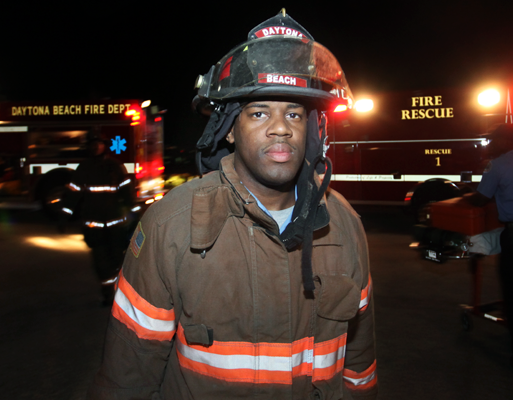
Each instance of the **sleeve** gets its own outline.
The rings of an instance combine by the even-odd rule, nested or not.
[[[368,251],[366,237],[360,222],[358,220],[357,247],[357,253],[362,275],[362,280],[361,297],[358,314],[352,319],[349,322],[345,361],[343,375],[345,386],[344,390],[345,398],[352,399],[375,399],[377,396],[377,378],[375,348],[374,321],[372,290],[372,282],[369,270]]]
[[[480,183],[479,184],[477,190],[479,192],[483,195],[491,199],[494,195],[497,189],[499,182],[499,172],[497,167],[492,160],[485,169]]]
[[[169,246],[159,246],[159,228],[151,208],[143,216],[132,237],[119,278],[105,341],[104,353],[101,367],[93,382],[87,398],[97,400],[128,399],[147,399],[156,398],[163,380],[176,329],[174,305],[170,291],[159,268],[159,261],[174,259]]]
[[[72,176],[71,182],[66,186],[66,191],[63,199],[61,211],[63,217],[68,218],[74,213],[77,206],[84,194],[85,188],[85,172],[84,167],[81,163],[75,171]]]
[[[125,166],[123,164],[119,164],[119,177],[120,175],[119,182],[120,180],[119,187],[119,194],[123,204],[130,212],[134,206],[133,191],[133,182],[128,176]]]

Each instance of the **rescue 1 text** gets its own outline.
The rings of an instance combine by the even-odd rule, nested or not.
[[[15,106],[11,108],[11,116],[32,116],[55,115],[91,115],[114,114],[122,114],[130,108],[131,104],[84,104],[82,105],[50,105],[22,106]]]
[[[452,149],[425,149],[425,154],[431,155],[434,154],[452,154]]]
[[[412,107],[434,107],[432,108],[414,108],[410,110],[401,110],[402,116],[402,120],[418,119],[449,118],[454,118],[454,112],[453,107],[448,108],[438,107],[442,105],[442,96],[424,96],[422,97],[412,97]]]

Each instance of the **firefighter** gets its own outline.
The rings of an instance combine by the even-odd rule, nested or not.
[[[505,227],[500,237],[501,251],[499,265],[499,271],[508,325],[510,331],[512,351],[513,349],[513,225],[513,126],[509,124],[502,124],[492,129],[489,134],[483,135],[489,139],[487,150],[491,160],[485,169],[480,183],[476,192],[467,197],[471,204],[482,207],[494,197],[496,202],[500,221],[504,223]],[[513,354],[509,360],[513,367]]]
[[[91,250],[95,272],[100,282],[104,306],[112,304],[116,279],[122,264],[125,251],[128,244],[127,234],[128,218],[133,203],[131,183],[123,164],[116,160],[107,156],[106,152],[107,140],[100,135],[92,134],[88,141],[90,157],[78,166],[68,186],[68,192],[64,198],[61,216],[61,227],[74,213],[78,213],[81,220],[84,239],[86,243]]]
[[[354,399],[375,399],[377,388],[373,325],[373,307],[366,238],[358,216],[341,195],[327,188],[332,170],[328,160],[324,161],[326,121],[320,111],[329,109],[335,99],[351,106],[351,94],[337,59],[284,11],[251,30],[248,41],[235,48],[197,82],[198,96],[194,102],[196,109],[211,116],[198,145],[198,162],[201,172],[214,171],[171,190],[158,204],[150,207],[134,232],[120,277],[108,329],[102,366],[89,393],[91,399]],[[316,168],[325,175],[321,183]]]

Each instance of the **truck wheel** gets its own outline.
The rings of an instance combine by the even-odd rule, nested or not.
[[[429,219],[429,204],[435,202],[461,196],[462,194],[460,188],[452,182],[438,178],[434,178],[418,184],[414,186],[410,192],[412,194],[408,205],[417,223],[425,224]]]

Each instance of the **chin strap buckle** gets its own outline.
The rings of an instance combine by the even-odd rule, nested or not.
[[[328,119],[325,111],[321,112],[319,128],[320,128],[320,136],[322,144],[322,154],[321,159],[323,162],[326,158],[326,155],[328,150],[330,146],[327,142],[328,137],[326,133],[326,129],[328,121]]]
[[[327,152],[330,146],[330,144],[327,144],[327,142],[328,136],[325,136],[323,142],[322,147],[323,145],[322,158],[323,162],[326,158]]]

